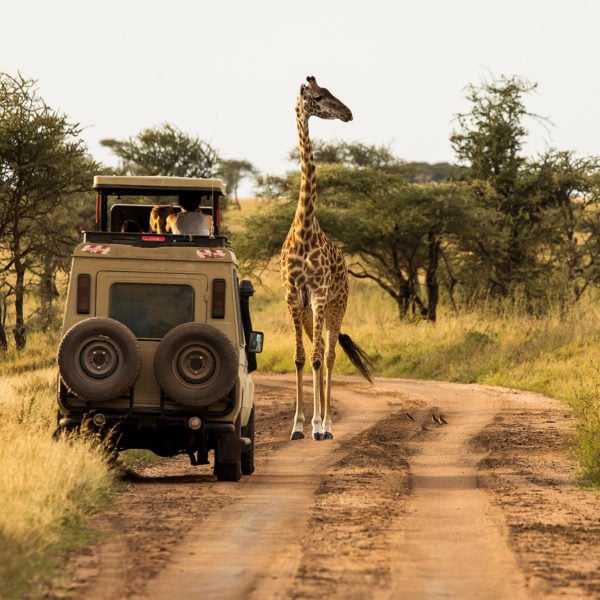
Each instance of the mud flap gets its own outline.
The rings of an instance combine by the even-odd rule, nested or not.
[[[220,435],[217,440],[216,455],[216,460],[220,463],[235,463],[241,461],[242,449],[242,441],[238,433],[230,434]]]

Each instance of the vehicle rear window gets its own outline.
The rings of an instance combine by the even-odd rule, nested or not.
[[[186,285],[134,283],[113,283],[110,288],[109,305],[109,316],[128,326],[137,338],[160,339],[169,331],[177,325],[194,321],[194,296],[193,287]]]

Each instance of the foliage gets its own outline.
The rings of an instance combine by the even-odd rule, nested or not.
[[[461,176],[465,181],[482,182],[493,192],[479,196],[481,205],[495,210],[498,216],[494,224],[495,253],[485,256],[486,280],[480,293],[513,299],[524,293],[532,310],[545,310],[546,297],[559,295],[566,301],[577,300],[590,281],[589,265],[596,261],[595,250],[586,231],[595,225],[597,212],[597,193],[594,180],[598,167],[597,159],[578,159],[570,152],[550,150],[536,160],[526,160],[522,151],[527,132],[523,121],[528,118],[542,119],[526,111],[523,96],[536,89],[536,85],[518,77],[502,78],[489,82],[485,82],[479,87],[469,86],[467,98],[471,103],[471,111],[457,116],[459,128],[450,138],[458,159],[466,166]]]
[[[101,140],[101,144],[111,149],[114,154],[122,160],[121,170],[124,174],[135,175],[152,175],[194,177],[212,177],[216,174],[220,160],[217,152],[211,145],[197,137],[189,135],[173,125],[166,123],[158,127],[144,129],[136,135],[125,140],[106,139]]]
[[[457,183],[429,184],[404,184],[384,188],[366,200],[357,202],[327,221],[330,229],[339,240],[346,254],[352,257],[350,271],[355,277],[372,279],[395,300],[400,319],[417,315],[423,316],[432,321],[436,321],[440,279],[444,284],[450,299],[454,300],[454,288],[464,274],[474,270],[473,251],[487,244],[488,212],[482,211],[475,205],[473,193],[469,186]]]
[[[316,139],[313,143],[313,153],[316,163],[336,164],[352,168],[361,168],[368,167],[391,173],[405,173],[405,166],[403,161],[393,155],[389,147],[370,145],[358,142],[326,142]],[[296,162],[300,161],[299,149],[295,149],[288,154],[290,159]]]
[[[522,96],[536,89],[537,85],[517,77],[508,78],[502,77],[491,82],[485,82],[480,86],[469,85],[467,89],[467,98],[471,105],[471,112],[457,115],[459,129],[451,134],[450,141],[459,161],[467,165],[469,178],[490,180],[504,202],[509,202],[521,167],[524,162],[521,151],[527,132],[523,123],[523,117],[540,118],[526,111]]]
[[[233,246],[240,263],[242,275],[246,277],[253,276],[260,278],[260,272],[265,269],[272,257],[279,253],[284,239],[288,232],[295,208],[295,203],[289,202],[270,203],[269,201],[262,201],[260,210],[256,210],[242,220],[243,227],[230,233]]]
[[[23,309],[28,274],[40,283],[42,310],[48,320],[52,302],[57,297],[55,279],[57,270],[64,267],[74,239],[70,206],[77,194],[89,188],[92,175],[99,167],[89,157],[85,146],[79,138],[81,126],[69,122],[66,116],[53,111],[38,94],[36,82],[19,75],[15,77],[0,72],[0,277],[2,306],[6,305],[7,296],[13,296],[15,313],[14,339],[17,349],[25,348],[26,341],[26,319]],[[5,350],[7,342],[3,327],[5,315],[2,314],[0,347]]]

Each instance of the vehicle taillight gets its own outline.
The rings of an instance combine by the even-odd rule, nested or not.
[[[91,276],[88,274],[79,274],[77,277],[77,314],[90,314],[90,302],[91,280]]]
[[[212,285],[212,319],[221,319],[225,317],[225,297],[226,283],[224,279],[214,279]]]
[[[214,226],[218,229],[220,225],[220,220],[221,216],[220,211],[220,203],[218,198],[216,201],[216,206],[215,206],[213,222]]]

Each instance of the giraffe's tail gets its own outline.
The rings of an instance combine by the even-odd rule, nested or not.
[[[371,359],[368,356],[347,334],[340,333],[338,339],[342,348],[352,363],[365,378],[372,383],[373,381],[371,373],[372,363]]]

